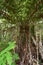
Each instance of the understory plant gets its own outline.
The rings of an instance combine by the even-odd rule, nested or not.
[[[10,42],[7,44],[9,44],[7,48],[6,48],[0,52],[0,65],[16,65],[16,62],[15,61],[19,59],[19,58],[18,54],[14,52],[13,53],[10,51],[15,50],[13,49],[17,46],[16,45],[15,43],[17,42]]]

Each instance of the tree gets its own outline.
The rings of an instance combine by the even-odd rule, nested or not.
[[[7,19],[8,22],[16,24],[17,23],[19,23],[20,31],[20,36],[19,34],[20,42],[20,46],[23,53],[23,55],[26,50],[26,52],[27,54],[27,50],[26,49],[28,48],[28,43],[30,42],[28,42],[30,34],[31,33],[33,32],[34,34],[34,24],[38,21],[43,18],[43,0],[12,0],[14,1],[10,0],[0,0],[0,16],[1,14],[0,18],[4,18]],[[25,45],[22,44],[24,43]],[[23,47],[25,46],[26,48]],[[24,41],[25,39],[25,43]],[[25,51],[23,51],[24,49]],[[32,33],[32,35],[33,35],[33,34]],[[19,43],[19,42],[18,41],[18,43]],[[23,48],[23,49],[22,50],[22,48]]]

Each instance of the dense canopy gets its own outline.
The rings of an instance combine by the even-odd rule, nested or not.
[[[35,21],[40,19],[43,18],[43,0],[0,0],[0,19],[1,17],[4,18],[13,23],[20,21],[21,22],[26,21],[24,22],[29,22],[31,19],[31,21]]]

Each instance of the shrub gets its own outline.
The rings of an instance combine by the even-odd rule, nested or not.
[[[19,58],[18,54],[16,53],[12,54],[11,50],[13,50],[14,49],[16,45],[14,44],[17,42],[10,42],[7,44],[9,44],[7,48],[6,48],[0,52],[0,65],[16,65],[15,60],[18,60]],[[13,59],[14,59],[14,60],[13,61]]]

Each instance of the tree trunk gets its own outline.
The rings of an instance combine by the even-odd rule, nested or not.
[[[28,46],[29,41],[28,43],[29,37],[29,25],[23,25],[25,26],[21,25],[20,28],[19,40],[17,42],[18,47],[18,51],[17,51],[20,57],[20,61],[18,65],[27,65],[28,64],[28,60],[29,60],[27,56],[28,54],[29,56],[28,51],[29,53]]]
[[[20,57],[20,59],[19,62],[17,62],[17,65],[31,65],[29,64],[29,60],[30,60],[30,53],[31,51],[29,50],[29,45],[31,45],[30,47],[32,46],[31,44],[28,44],[32,42],[29,42],[29,36],[30,36],[30,33],[35,32],[33,30],[34,29],[34,26],[32,26],[32,28],[31,28],[31,32],[30,32],[30,28],[29,25],[26,24],[26,25],[23,26],[23,25],[20,26],[20,34],[19,34],[19,40],[17,41],[17,45],[18,45],[17,51]],[[31,40],[31,39],[30,39]],[[30,49],[31,49],[31,48]],[[31,64],[32,64],[32,63]]]

